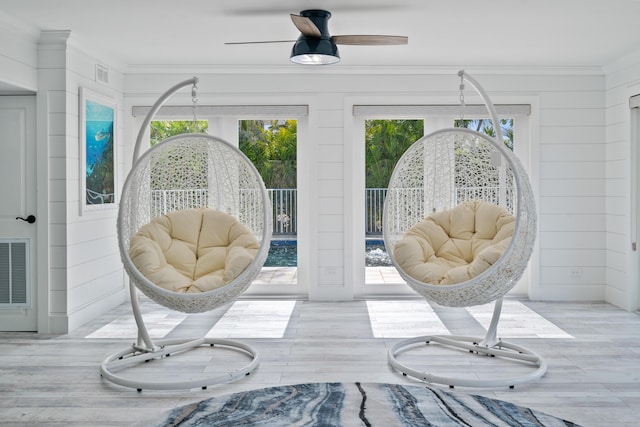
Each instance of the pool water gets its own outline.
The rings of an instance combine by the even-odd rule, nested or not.
[[[382,240],[373,240],[371,241],[367,241],[365,247],[366,252],[365,257],[365,263],[366,267],[370,267],[393,266],[389,255]]]
[[[293,267],[297,266],[297,245],[295,240],[272,240],[267,258],[264,265],[268,267]]]
[[[295,240],[272,240],[267,259],[264,266],[269,267],[293,267],[297,266],[297,245]],[[365,250],[366,250],[365,261],[367,267],[388,266],[392,266],[390,258],[385,249],[383,240],[367,240]]]

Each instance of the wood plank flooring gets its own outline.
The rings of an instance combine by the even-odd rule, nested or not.
[[[135,340],[136,330],[129,304],[125,304],[68,335],[54,336],[20,333],[0,333],[0,426],[151,426],[168,409],[222,394],[283,384],[330,381],[423,384],[390,368],[386,360],[388,347],[403,337],[442,333],[483,336],[493,306],[451,309],[429,304],[421,299],[318,302],[283,300],[239,300],[235,303],[205,314],[189,315],[173,312],[142,299],[145,320],[152,336],[170,338],[209,336],[243,341],[255,347],[261,354],[261,364],[252,374],[232,383],[201,390],[157,391],[128,389],[103,380],[99,374],[99,365],[106,356],[126,348]],[[541,380],[514,388],[476,389],[457,387],[455,392],[480,394],[531,407],[585,426],[607,426],[628,427],[640,425],[640,316],[603,303],[534,302],[508,298],[504,306],[498,334],[506,340],[526,347],[544,356],[549,364],[548,372]],[[422,346],[398,356],[408,363],[428,366],[433,373],[480,377],[517,372],[524,368],[490,358],[465,354],[437,346]],[[202,347],[191,352],[149,363],[130,373],[141,378],[173,377],[217,372],[223,363],[242,364],[248,360],[247,356],[228,350]]]

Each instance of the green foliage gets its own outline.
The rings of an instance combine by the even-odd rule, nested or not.
[[[485,134],[495,138],[496,134],[492,121],[489,119],[476,119],[470,120],[464,119],[466,120],[456,120],[454,126],[457,127],[461,127],[471,129]],[[503,135],[504,142],[507,147],[513,150],[514,137],[513,128],[513,119],[500,119],[501,130]]]
[[[239,125],[239,149],[248,157],[258,170],[264,181],[267,188],[296,188],[296,164],[297,122],[293,120],[275,120],[271,121],[257,120],[240,120]],[[169,137],[186,133],[205,133],[208,128],[208,121],[185,121],[153,121],[150,126],[150,142],[151,146]]]
[[[402,155],[412,144],[423,136],[424,130],[424,120],[367,120],[365,124],[366,164],[366,188],[386,188],[396,163]]]
[[[192,120],[168,120],[166,121],[152,121],[150,125],[150,145],[152,146],[161,141],[172,136],[187,133],[206,133],[208,127],[208,123],[206,120],[202,120],[195,122]]]
[[[251,161],[260,173],[267,188],[297,188],[297,120],[275,120],[271,121],[255,120],[241,120],[239,124],[239,148]]]
[[[296,160],[297,132],[297,122],[293,120],[240,120],[239,125],[239,148],[257,168],[264,181],[267,188],[297,188],[297,164]],[[404,152],[416,141],[424,135],[424,120],[376,120],[365,121],[366,177],[366,188],[386,188],[395,165]],[[183,133],[206,132],[208,125],[207,121],[155,121],[151,123],[151,145],[169,137]],[[495,132],[491,120],[485,119],[455,120],[455,126],[470,128],[495,137]],[[505,143],[509,148],[513,148],[513,119],[501,119],[500,121]]]

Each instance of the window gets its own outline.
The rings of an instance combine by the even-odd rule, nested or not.
[[[394,283],[399,282],[399,277],[396,273],[385,247],[382,234],[382,215],[387,186],[396,163],[402,155],[412,144],[423,136],[424,128],[424,120],[412,119],[374,119],[365,121],[365,227],[365,265],[367,269],[366,282],[383,283],[390,281]]]
[[[194,120],[157,120],[150,123],[150,146],[154,146],[156,143],[173,136],[186,133],[207,133],[208,127],[208,121],[204,120],[192,121]]]
[[[491,119],[456,119],[454,122],[454,127],[459,127],[471,129],[491,136],[495,138],[497,136]],[[514,119],[510,118],[511,119],[500,119],[501,131],[505,145],[513,151],[514,146],[514,131],[513,127]]]
[[[275,274],[271,275],[265,274],[263,279],[271,281],[280,279],[285,284],[294,278],[295,274],[290,269],[297,267],[297,226],[298,220],[297,197],[297,120],[239,120],[239,148],[251,160],[263,179],[272,204],[272,240],[268,258],[265,263],[265,270]]]
[[[485,106],[466,106],[465,115],[470,118],[462,120],[458,118],[460,111],[458,106],[353,106],[357,126],[363,126],[364,143],[365,156],[364,223],[365,254],[364,259],[364,294],[378,294],[403,292],[407,287],[397,287],[405,284],[391,263],[382,239],[382,226],[381,213],[387,184],[396,162],[408,147],[425,133],[449,127],[466,127],[495,137],[495,131],[491,120],[486,118]],[[530,107],[527,105],[497,106],[500,116],[509,118],[499,120],[505,144],[513,150],[515,130],[519,117],[526,117],[530,112]]]
[[[273,207],[271,220],[273,225],[270,250],[261,275],[256,280],[256,284],[266,284],[291,285],[295,283],[297,262],[297,175],[296,170],[297,120],[238,120],[238,148],[246,155],[256,168],[263,180]],[[206,197],[208,193],[208,182],[204,178],[201,183],[189,183],[193,188],[182,188],[174,190],[159,190],[152,193],[154,201],[152,206],[157,207],[156,211],[163,212],[168,205],[171,211],[189,206],[206,204]],[[150,146],[170,137],[187,133],[207,133],[209,125],[207,120],[160,120],[150,122]],[[193,164],[193,168],[206,169],[208,165]],[[193,163],[192,159],[184,158],[184,162]],[[151,177],[151,186],[155,178]]]

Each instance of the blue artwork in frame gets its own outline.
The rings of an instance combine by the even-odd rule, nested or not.
[[[81,213],[94,209],[102,209],[115,206],[116,200],[116,187],[115,154],[116,140],[115,136],[116,124],[116,103],[111,99],[84,88],[80,88],[80,144],[81,178]]]

